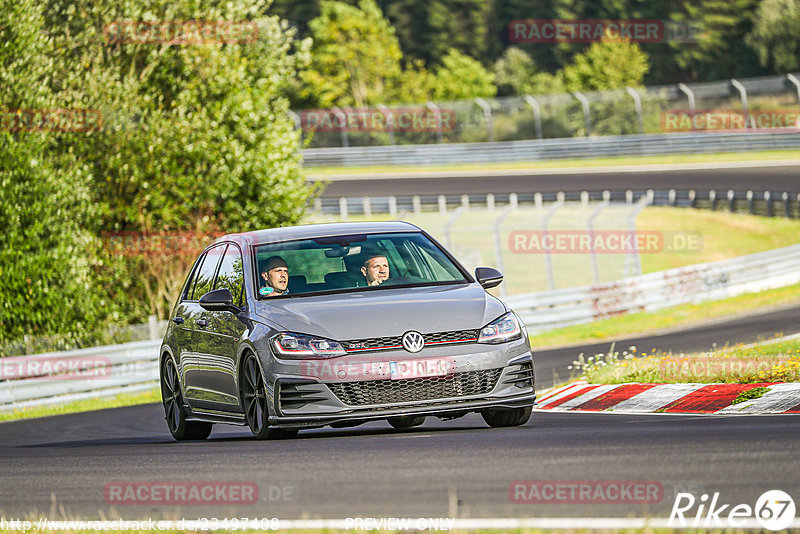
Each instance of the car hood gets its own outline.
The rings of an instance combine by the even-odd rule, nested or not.
[[[256,314],[264,319],[277,329],[320,336],[337,340],[343,340],[402,335],[411,329],[426,333],[480,328],[506,311],[504,304],[484,290],[480,285],[474,283],[442,286],[384,289],[327,295],[257,301]]]

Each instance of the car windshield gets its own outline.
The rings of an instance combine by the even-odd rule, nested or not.
[[[372,290],[401,286],[418,286],[466,282],[465,273],[437,246],[423,232],[367,234],[326,237],[260,245],[255,247],[257,283],[259,298],[302,295],[346,291]],[[288,277],[280,272],[288,271]]]

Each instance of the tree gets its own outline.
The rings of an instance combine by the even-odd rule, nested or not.
[[[510,47],[502,57],[495,63],[494,70],[499,93],[506,95],[547,94],[557,93],[565,91],[561,72],[553,74],[538,70],[532,58],[518,47]]]
[[[313,39],[311,67],[300,74],[306,86],[305,96],[315,97],[319,106],[328,107],[333,105],[362,107],[384,101],[388,85],[400,76],[402,54],[393,29],[373,0],[361,0],[357,8],[337,1],[322,1],[321,15],[310,22]]]
[[[0,10],[0,80],[4,89],[0,94],[0,108],[3,112],[0,134],[0,282],[0,343],[48,333],[71,331],[80,334],[115,308],[94,283],[92,250],[97,244],[86,224],[95,214],[90,197],[90,175],[87,168],[69,154],[57,152],[58,137],[84,134],[41,130],[45,110],[60,107],[60,102],[48,85],[52,75],[52,63],[48,55],[52,44],[46,36],[42,4],[32,0],[21,0]],[[32,112],[36,122],[26,121]],[[0,346],[0,356],[6,351]]]
[[[477,61],[452,48],[443,59],[442,64],[436,71],[433,98],[437,100],[451,100],[481,97],[491,97],[495,95],[494,75],[488,71]]]
[[[594,91],[623,88],[627,86],[638,86],[642,84],[645,75],[649,69],[647,56],[637,44],[624,41],[605,41],[594,43],[584,52],[575,56],[572,63],[563,69],[563,75],[567,91]]]
[[[763,0],[756,11],[755,20],[752,32],[747,36],[747,43],[751,45],[757,53],[762,66],[767,67],[770,71],[783,73],[797,70],[800,65],[800,40],[797,35],[797,30],[800,25],[800,0]]]

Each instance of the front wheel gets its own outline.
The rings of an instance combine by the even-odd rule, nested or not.
[[[242,401],[248,426],[256,439],[284,439],[296,436],[298,431],[293,429],[270,428],[268,424],[268,398],[265,385],[259,364],[254,354],[250,353],[246,356],[242,369],[241,390]]]
[[[179,378],[175,365],[171,358],[165,358],[161,379],[161,385],[162,399],[165,411],[165,417],[171,434],[177,441],[190,440],[200,440],[205,439],[211,434],[212,424],[203,422],[186,422],[186,415],[184,410]]]
[[[504,427],[524,425],[530,418],[532,411],[532,406],[527,407],[506,409],[490,409],[482,411],[481,414],[485,422],[492,427]]]

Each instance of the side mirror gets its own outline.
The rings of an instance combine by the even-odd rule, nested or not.
[[[494,287],[500,284],[503,280],[503,274],[499,271],[493,268],[485,267],[477,267],[475,271],[475,277],[481,286],[486,289]]]
[[[233,305],[233,296],[229,289],[225,288],[221,288],[207,293],[202,296],[199,301],[200,306],[206,310],[211,311],[228,311],[236,314],[240,309]]]

